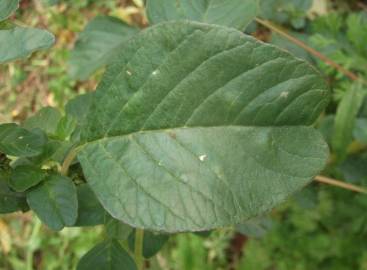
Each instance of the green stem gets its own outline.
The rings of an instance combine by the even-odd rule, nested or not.
[[[40,220],[36,218],[35,220],[31,234],[27,244],[28,248],[26,255],[26,269],[28,270],[32,270],[33,268],[33,257],[35,249],[34,243],[36,240],[40,231],[41,227],[42,224]]]
[[[67,176],[69,168],[75,158],[78,153],[78,148],[74,148],[72,149],[71,149],[65,158],[62,165],[60,172],[62,175]]]
[[[144,268],[143,249],[144,231],[143,229],[136,229],[135,234],[135,261],[137,265],[138,270],[143,270]]]

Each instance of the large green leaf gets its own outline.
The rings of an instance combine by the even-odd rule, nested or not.
[[[185,19],[213,24],[217,24],[236,28],[242,30],[255,18],[257,12],[258,4],[258,0],[194,0],[196,1],[188,0],[178,0],[174,1],[170,0],[147,0],[147,14],[149,21],[153,24],[166,21]]]
[[[35,156],[42,153],[44,147],[47,142],[47,138],[45,134],[41,130],[37,129],[29,131],[13,123],[0,124],[0,152],[8,155],[22,157],[28,157]]]
[[[128,253],[126,252],[116,240],[108,240],[99,244],[92,249],[86,254],[82,257],[77,266],[77,270],[136,270],[137,268],[135,263]]]
[[[0,63],[3,63],[28,56],[33,52],[37,50],[44,49],[50,47],[54,42],[54,36],[46,30],[30,28],[27,28],[15,26],[8,29],[4,29],[0,30]]]
[[[115,58],[117,49],[129,38],[134,34],[138,32],[138,29],[130,26],[126,24],[122,21],[116,18],[108,16],[98,16],[91,21],[80,35],[74,49],[71,54],[70,65],[70,72],[72,77],[76,79],[85,80],[94,72],[110,62]]]
[[[275,47],[261,43],[233,29],[190,22],[172,22],[158,25],[144,31],[126,45],[117,62],[108,68],[107,72],[96,92],[88,116],[88,123],[81,136],[85,143],[78,156],[89,184],[107,211],[114,217],[135,227],[172,232],[206,230],[238,223],[269,210],[309,182],[324,166],[328,153],[327,146],[318,132],[307,126],[313,123],[327,103],[329,94],[323,81],[315,70],[306,63]]]
[[[0,21],[2,21],[6,19],[18,8],[19,4],[19,0],[1,0],[0,3]]]
[[[53,230],[60,230],[66,226],[72,226],[76,221],[77,217],[78,205],[76,189],[71,179],[60,175],[51,175],[40,185],[31,190],[27,194],[27,200],[30,207],[37,215],[41,220],[44,223]]]

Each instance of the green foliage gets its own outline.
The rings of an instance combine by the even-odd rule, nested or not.
[[[25,129],[13,123],[6,124],[0,124],[0,152],[11,156],[22,157],[29,157],[38,155],[42,152],[47,141],[47,138],[43,131],[39,129],[35,129],[31,131]]]
[[[313,1],[311,0],[260,0],[260,15],[265,18],[272,21],[283,24],[289,24],[293,26],[293,27],[297,29],[305,27],[306,23],[306,19],[305,19],[307,11],[310,9]]]
[[[321,170],[327,156],[327,148],[314,130],[301,126],[311,124],[328,101],[328,92],[319,76],[308,65],[273,47],[258,43],[238,32],[219,27],[190,23],[166,23],[147,30],[130,41],[123,49],[124,53],[108,70],[94,98],[88,117],[88,125],[81,135],[87,141],[78,156],[89,184],[106,209],[114,216],[129,224],[148,229],[170,231],[186,231],[205,230],[237,223],[267,210],[304,185]],[[280,76],[273,77],[269,76],[256,86],[257,79],[282,66],[286,61],[289,72],[283,70]],[[186,57],[185,65],[176,69],[172,63],[177,63],[182,56]],[[148,212],[137,219],[137,214],[149,207]],[[225,64],[226,68],[218,75],[217,67]],[[269,185],[278,196],[269,196]],[[110,198],[112,189],[122,191],[114,193],[114,199]],[[197,49],[193,53],[186,53],[193,46]],[[284,186],[277,184],[288,180],[288,184]],[[302,169],[298,164],[310,164]],[[199,98],[196,91],[199,87],[201,91]],[[137,52],[145,51],[142,58]],[[200,188],[204,182],[208,189]],[[152,55],[147,62],[146,55]],[[126,202],[132,207],[126,209]],[[295,127],[283,127],[291,124]],[[143,106],[146,100],[151,101]]]
[[[19,5],[19,1],[17,0],[2,0],[0,3],[0,21],[2,21],[6,19],[17,9]]]
[[[116,240],[106,240],[96,246],[85,255],[80,261],[78,265],[77,270],[120,270],[122,265],[124,270],[138,270],[133,260],[130,256],[121,246]]]
[[[9,182],[9,186],[13,189],[18,192],[23,192],[36,185],[42,181],[46,176],[46,173],[42,170],[36,167],[29,165],[23,165],[17,167],[13,170],[11,172]]]
[[[315,186],[295,195],[293,203],[282,204],[272,214],[261,216],[306,185],[325,167],[329,149],[313,125],[314,121],[333,151],[324,173],[350,183],[365,186],[367,182],[365,164],[367,104],[364,86],[351,83],[333,69],[276,35],[270,36],[254,23],[247,31],[312,63],[317,63],[320,71],[328,76],[328,87],[318,72],[308,64],[277,48],[260,42],[233,29],[242,30],[256,16],[257,6],[255,1],[240,0],[224,1],[178,1],[148,0],[146,9],[149,22],[155,25],[142,31],[133,25],[147,27],[141,1],[127,11],[113,1],[82,1],[74,2],[43,1],[55,7],[41,6],[47,11],[46,22],[51,17],[56,23],[49,26],[58,36],[58,46],[47,60],[31,59],[35,65],[44,66],[47,88],[51,90],[60,109],[45,107],[20,124],[0,124],[0,213],[33,210],[44,223],[54,230],[70,227],[96,226],[95,235],[87,241],[71,241],[50,237],[57,251],[42,251],[42,263],[32,263],[28,253],[11,259],[0,256],[0,267],[12,269],[75,269],[78,258],[84,255],[77,269],[136,269],[142,255],[150,260],[148,269],[271,269],[364,269],[367,256],[364,241],[367,221],[365,215],[366,202],[364,197],[342,192],[321,190]],[[260,1],[260,16],[290,28],[292,34],[354,72],[366,75],[366,15],[362,13],[330,13],[312,20],[306,16],[312,1],[275,1]],[[29,55],[33,50],[50,46],[54,38],[44,30],[17,27],[12,18],[1,23],[0,38],[0,62]],[[96,91],[78,96],[63,106],[67,97],[93,89],[98,76],[86,82],[77,82],[72,79],[85,80],[107,64],[107,71]],[[19,63],[8,65],[14,75],[11,83],[14,88],[27,77],[28,68]],[[135,248],[135,227],[147,229],[141,242],[143,253],[134,264],[131,253]],[[3,0],[0,5],[0,18],[7,19],[16,7]],[[248,237],[244,244],[243,257],[237,266],[241,252],[234,229]],[[73,51],[69,54],[69,45],[83,24],[93,17],[79,36]],[[33,239],[29,253],[36,254],[45,244]],[[22,35],[14,41],[1,39],[1,35],[17,32]],[[78,227],[61,231],[62,238],[72,231],[81,232]],[[126,23],[120,20],[132,12],[135,19]],[[201,231],[193,234],[168,235],[178,231]],[[324,111],[329,99],[329,86],[333,91],[332,103]],[[6,239],[0,226],[0,248]],[[234,226],[227,230],[205,231],[225,226]],[[81,20],[80,7],[88,9]],[[69,13],[67,19],[62,13],[65,8]],[[87,252],[97,241],[101,243]],[[40,232],[40,224],[33,227]],[[48,37],[38,39],[41,33]],[[63,65],[68,58],[70,66]],[[156,261],[153,256],[161,252]]]
[[[116,18],[108,16],[98,16],[88,23],[88,24],[84,30],[80,35],[74,49],[71,54],[70,69],[70,73],[73,78],[81,80],[85,80],[98,69],[113,61],[122,44],[131,36],[139,31],[135,28],[130,26]]]
[[[335,118],[335,122],[333,139],[332,144],[334,149],[338,154],[338,156],[342,159],[346,156],[346,152],[348,145],[352,142],[353,136],[353,131],[355,124],[355,119],[362,104],[364,98],[366,94],[360,84],[355,84],[350,90],[346,92],[338,107]]]
[[[43,183],[27,192],[27,201],[30,207],[37,215],[41,220],[44,223],[53,230],[60,230],[66,226],[73,226],[77,219],[78,204],[76,188],[69,178],[59,175],[51,174],[53,175],[48,176]]]
[[[242,30],[253,20],[257,13],[258,4],[257,0],[198,0],[194,1],[188,0],[180,0],[176,1],[166,0],[147,0],[147,15],[150,23],[155,24],[160,22],[183,19],[227,26],[236,28]]]

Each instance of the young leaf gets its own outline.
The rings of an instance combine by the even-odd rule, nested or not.
[[[114,217],[130,225],[155,231],[191,231],[206,230],[238,223],[267,211],[304,186],[324,167],[328,154],[328,149],[320,134],[309,125],[313,123],[328,102],[329,93],[324,82],[317,72],[306,63],[273,46],[263,44],[233,29],[190,22],[171,22],[157,25],[144,31],[128,42],[116,63],[108,68],[106,75],[94,95],[94,100],[88,115],[88,123],[83,130],[82,138],[85,142],[78,156],[89,184],[107,211]]]
[[[46,172],[36,167],[29,165],[23,165],[17,167],[11,171],[10,177],[9,184],[11,188],[18,192],[23,192],[34,186],[38,184],[46,177]]]
[[[5,172],[1,169],[0,170],[0,214],[5,214],[15,212],[20,210],[24,211],[27,210],[27,205],[24,194],[11,191],[7,183],[7,177]]]
[[[73,226],[77,218],[78,208],[78,203],[75,185],[72,182],[69,178],[59,175],[54,174],[47,177],[45,181],[42,184],[27,192],[27,200],[30,207],[37,215],[43,223],[44,223],[53,230],[61,230],[64,226]]]
[[[22,126],[26,128],[26,129],[30,129],[39,128],[49,135],[54,135],[56,132],[58,124],[62,116],[59,110],[55,108],[51,107],[45,107],[40,110],[34,115],[25,120]]]
[[[334,130],[332,141],[332,145],[340,160],[344,159],[346,155],[348,145],[352,142],[353,136],[353,131],[355,123],[355,119],[362,104],[364,98],[366,94],[364,90],[358,82],[346,92],[338,107],[337,112],[335,117]]]
[[[147,260],[155,255],[163,248],[164,244],[168,241],[169,237],[169,235],[165,234],[161,234],[153,232],[148,231],[144,231],[143,246],[143,255]],[[132,251],[135,249],[135,229],[130,235],[128,241],[129,246]]]
[[[119,240],[124,240],[128,239],[129,235],[133,232],[133,228],[127,225],[120,221],[113,218],[108,214],[106,212],[105,224],[106,232],[108,236],[108,237]]]
[[[55,39],[53,35],[46,30],[14,26],[9,29],[0,29],[0,63],[4,63],[10,61],[20,58],[26,57],[32,53],[32,52],[50,47],[53,44]]]
[[[73,116],[67,115],[63,117],[62,117],[59,122],[57,127],[56,134],[55,134],[58,139],[63,140],[68,140],[71,135],[74,131],[77,125],[76,118],[75,120]]]
[[[74,79],[85,80],[98,69],[111,62],[116,57],[116,53],[121,45],[134,34],[138,32],[138,29],[130,26],[126,24],[122,21],[116,18],[108,16],[98,16],[91,21],[80,35],[74,49],[71,54],[70,67],[70,71],[71,75]]]
[[[35,156],[41,153],[45,144],[47,143],[47,138],[44,133],[40,130],[34,129],[36,130],[29,131],[13,123],[9,123],[7,124],[0,124],[0,152],[8,155],[20,157],[28,157]]]
[[[313,0],[260,0],[260,15],[265,18],[272,21],[283,24],[286,23],[290,23],[294,28],[298,29],[304,27],[306,22],[305,17],[306,19],[307,11],[312,7]]]
[[[148,0],[146,5],[148,20],[153,24],[166,21],[185,19],[189,20],[221,25],[232,27],[242,30],[254,19],[257,14],[258,2],[257,0],[199,0],[194,1],[188,0],[179,0],[175,1],[169,0]]]
[[[71,100],[66,104],[65,109],[66,114],[71,116],[75,119],[77,120],[77,125],[74,131],[71,136],[71,141],[76,142],[80,140],[80,133],[82,128],[85,123],[93,98],[93,93],[89,93],[85,94],[82,94]]]
[[[97,199],[93,192],[87,184],[82,184],[77,187],[78,205],[78,217],[76,222],[73,226],[94,226],[99,225],[104,223],[105,219],[106,212]]]
[[[1,0],[0,3],[0,21],[2,21],[6,19],[18,8],[19,4],[19,0]]]
[[[92,249],[86,254],[82,257],[77,266],[77,270],[122,270],[138,270],[134,261],[130,256],[121,246],[116,240],[112,240],[107,240],[99,244]]]

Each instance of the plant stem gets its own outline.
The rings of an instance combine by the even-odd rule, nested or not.
[[[254,19],[260,24],[273,31],[279,34],[293,43],[307,51],[309,53],[318,58],[330,66],[331,66],[343,74],[350,79],[354,81],[360,81],[364,84],[367,85],[366,81],[361,79],[359,76],[348,70],[334,61],[329,58],[316,50],[312,48],[300,40],[292,36],[279,28],[272,23],[268,21],[258,18]]]
[[[78,152],[77,148],[72,148],[68,153],[63,162],[60,172],[62,175],[67,176],[69,168],[76,156]]]
[[[330,185],[338,187],[349,190],[360,193],[367,194],[367,189],[352,184],[346,183],[345,182],[319,175],[314,178],[314,180],[321,183]]]
[[[137,265],[138,270],[143,270],[144,268],[143,249],[144,231],[143,229],[136,229],[135,234],[135,261]]]
[[[26,269],[28,270],[32,270],[33,268],[33,258],[35,249],[35,245],[34,244],[38,235],[42,225],[41,221],[37,218],[36,218],[34,222],[32,231],[29,239],[27,244],[28,248],[26,254]]]

